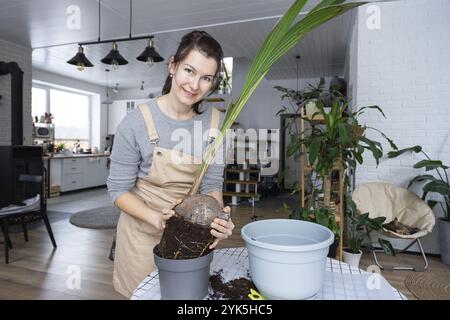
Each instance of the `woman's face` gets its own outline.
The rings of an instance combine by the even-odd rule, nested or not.
[[[171,63],[168,71],[173,74],[171,91],[180,102],[185,105],[190,106],[199,101],[211,90],[216,72],[218,67],[214,58],[207,57],[199,51],[193,48],[185,58],[177,64]]]

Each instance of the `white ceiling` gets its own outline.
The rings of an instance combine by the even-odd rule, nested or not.
[[[165,59],[175,52],[180,39],[189,29],[200,28],[208,32],[222,44],[226,56],[253,58],[265,37],[283,13],[292,4],[293,0],[163,0],[133,0],[133,17],[132,36],[155,34],[155,48]],[[9,41],[33,48],[33,67],[100,85],[105,85],[105,68],[111,68],[99,61],[111,50],[111,43],[85,46],[85,54],[95,66],[81,72],[66,63],[77,51],[77,43],[98,40],[98,0],[0,0],[0,38]],[[296,62],[295,55],[301,54],[299,77],[305,78],[338,75],[343,73],[346,50],[351,27],[352,14],[346,14],[329,22],[310,34],[274,66],[267,78],[272,79],[290,79],[296,77]],[[121,88],[138,88],[143,79],[148,87],[159,87],[168,72],[166,62],[156,64],[150,69],[143,63],[135,59],[142,51],[146,44],[145,40],[118,42],[120,52],[130,63],[110,72],[109,80],[110,86],[119,81]],[[101,40],[126,37],[129,33],[129,0],[101,0]],[[66,11],[69,5],[78,5],[81,11],[81,30],[69,30],[66,25],[69,15]],[[307,11],[320,1],[310,0],[303,11]]]

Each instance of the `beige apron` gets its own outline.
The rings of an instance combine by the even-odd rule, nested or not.
[[[175,200],[186,197],[193,183],[197,170],[201,163],[201,158],[183,153],[177,150],[163,148],[158,146],[159,137],[155,127],[150,109],[147,104],[143,104],[138,107],[143,114],[150,140],[154,145],[152,163],[148,175],[144,178],[138,178],[135,185],[131,192],[144,201],[146,205],[157,214],[162,214],[162,208],[169,208]],[[153,251],[154,246],[160,242],[162,232],[151,225],[122,211],[118,223],[117,230],[113,280],[114,288],[124,296],[130,297],[137,286],[147,275],[156,269],[154,262]],[[217,129],[219,121],[219,111],[213,107],[210,129]],[[209,130],[209,139],[214,138],[218,130]],[[184,161],[179,161],[181,156]]]

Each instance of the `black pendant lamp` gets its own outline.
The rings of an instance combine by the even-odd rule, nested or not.
[[[101,60],[101,62],[110,65],[115,69],[117,69],[119,65],[123,65],[128,64],[128,62],[118,51],[116,42],[113,42],[112,50]]]
[[[140,61],[144,62],[150,67],[156,62],[160,62],[164,60],[156,51],[154,47],[153,39],[149,37],[147,46],[144,50],[136,59]]]
[[[74,57],[67,61],[69,64],[77,66],[77,68],[79,71],[83,71],[85,67],[92,67],[94,66],[87,58],[84,53],[84,50],[82,46],[80,45],[78,49],[78,52]]]

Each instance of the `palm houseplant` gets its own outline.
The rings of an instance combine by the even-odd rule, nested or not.
[[[423,151],[421,146],[418,145],[404,149],[389,152],[388,157],[391,158],[395,158],[405,153],[411,152],[416,153],[421,153],[425,159],[421,160],[412,166],[417,169],[425,169],[425,172],[434,171],[435,175],[429,174],[420,174],[411,179],[407,187],[410,188],[417,184],[421,185],[422,191],[422,199],[427,201],[428,204],[432,209],[438,205],[442,209],[443,215],[438,221],[439,225],[439,238],[441,255],[441,259],[445,264],[450,265],[450,187],[449,174],[448,172],[449,166],[444,165],[442,161],[432,159]],[[439,201],[426,198],[431,194],[438,194],[441,200]]]
[[[261,82],[274,64],[306,35],[313,30],[330,20],[352,9],[364,4],[366,2],[354,3],[344,3],[346,0],[323,0],[307,13],[302,19],[298,20],[297,17],[308,0],[296,0],[279,20],[264,41],[260,49],[253,60],[248,72],[243,88],[238,98],[229,104],[220,131],[213,143],[204,154],[202,163],[191,188],[183,202],[196,197],[195,202],[196,206],[203,206],[206,201],[198,196],[198,191],[203,178],[223,142],[225,135],[237,118]],[[195,232],[193,226],[185,227],[187,233],[203,235],[191,243],[183,243],[183,247],[194,246],[201,257],[210,253],[209,246],[213,239],[208,225],[204,226],[198,225],[199,231]],[[184,219],[178,213],[175,206],[175,215],[167,223],[162,237],[162,241],[177,243],[179,234],[170,233],[172,223],[178,219]],[[212,209],[213,215],[220,216],[221,211]],[[208,228],[208,232],[202,232],[203,228]],[[179,254],[176,258],[182,258]]]

